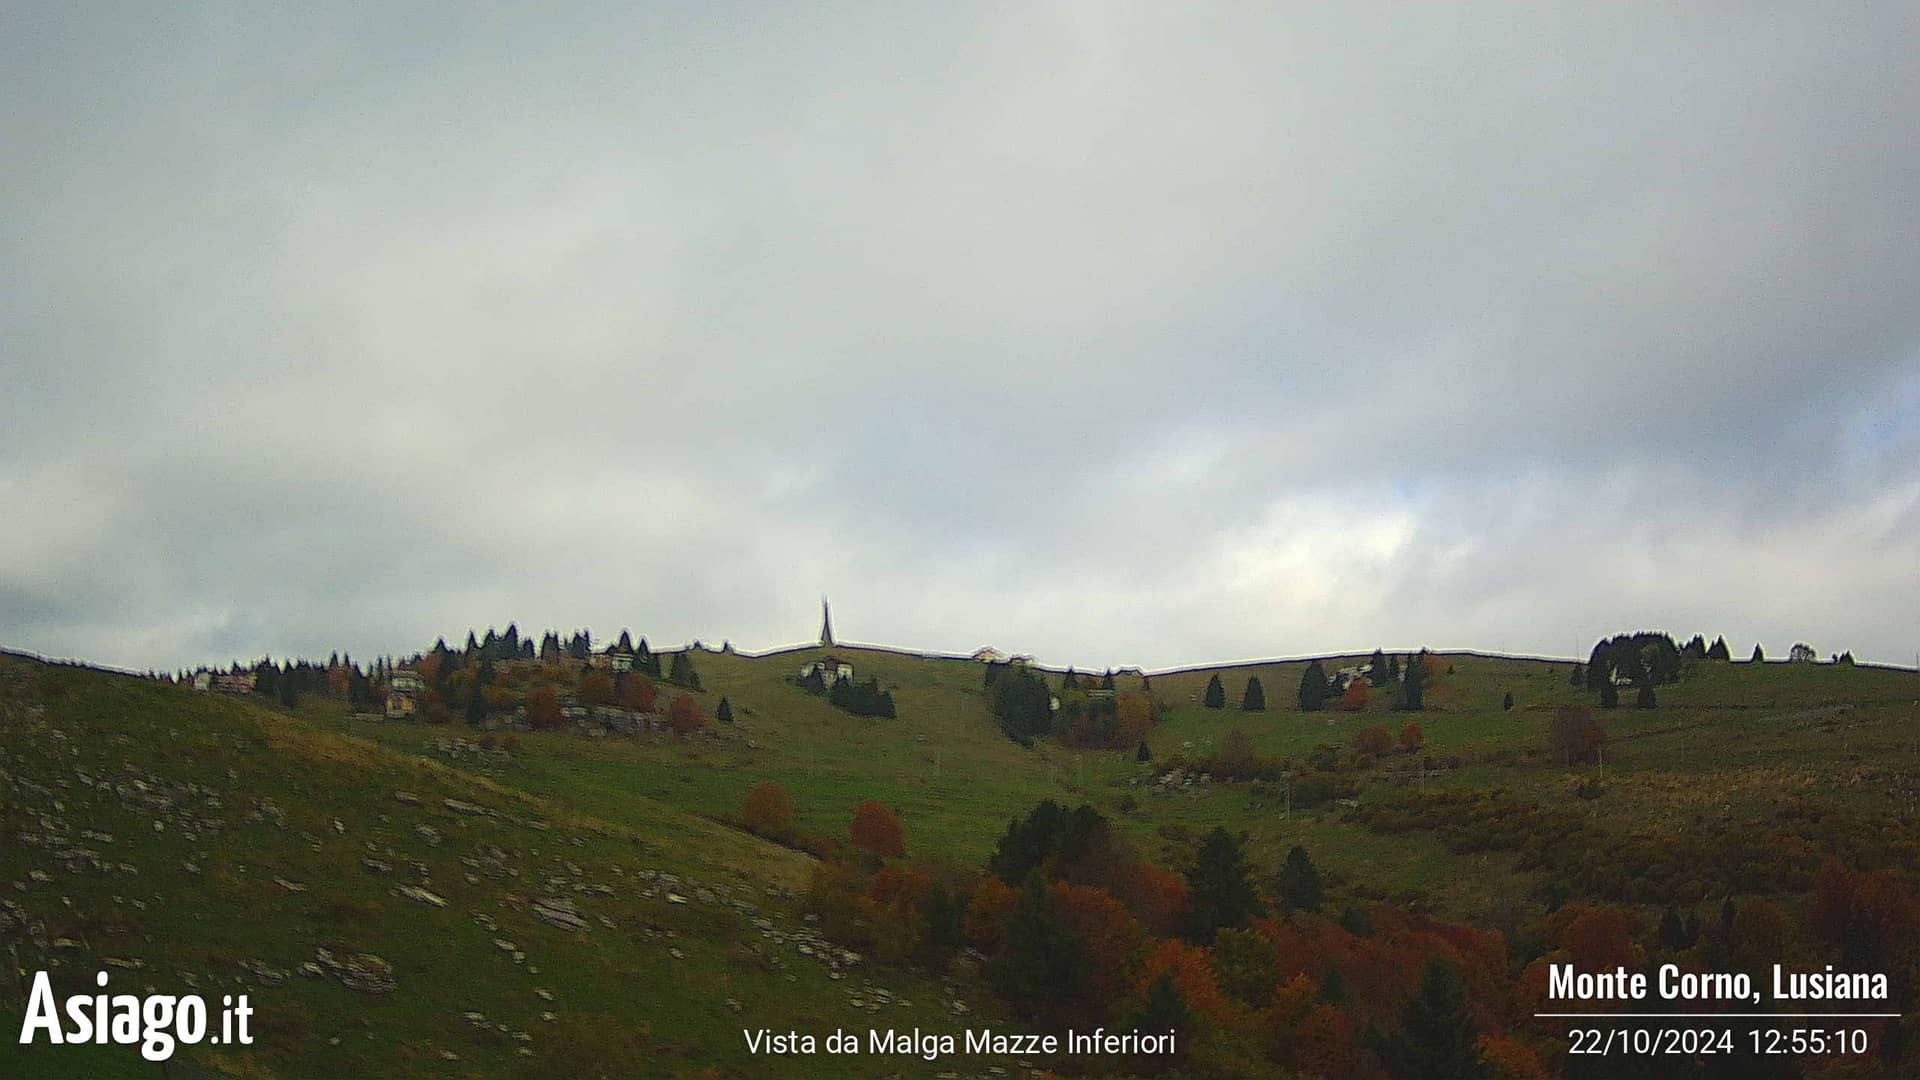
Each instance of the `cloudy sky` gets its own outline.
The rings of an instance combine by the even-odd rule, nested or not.
[[[812,637],[825,592],[844,638],[955,652],[990,643],[1062,663],[1171,665],[1387,645],[1582,654],[1600,634],[1646,627],[1726,634],[1736,653],[1794,643],[1910,665],[1920,642],[1920,81],[1913,5],[1310,5],[707,5],[10,5],[0,23],[0,646],[146,669],[261,655],[403,652],[492,623],[774,646]]]

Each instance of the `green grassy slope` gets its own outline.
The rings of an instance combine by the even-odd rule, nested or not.
[[[603,817],[645,827],[642,797],[716,818],[737,813],[745,791],[758,780],[777,780],[793,794],[803,831],[842,837],[855,804],[873,798],[898,808],[906,824],[909,854],[979,863],[1009,822],[1042,798],[1092,803],[1127,824],[1148,856],[1177,866],[1196,832],[1219,824],[1248,834],[1255,863],[1274,866],[1295,842],[1359,892],[1411,901],[1447,916],[1476,922],[1535,883],[1499,853],[1456,856],[1427,833],[1383,835],[1350,821],[1339,804],[1287,814],[1282,799],[1247,785],[1211,784],[1175,797],[1148,797],[1144,782],[1154,769],[1134,762],[1132,751],[1071,749],[1046,739],[1026,750],[997,733],[981,688],[982,666],[967,661],[844,646],[756,657],[704,652],[696,657],[706,690],[697,696],[708,713],[726,695],[739,718],[733,738],[710,742],[663,737],[584,739],[570,732],[522,734],[528,748],[512,782]],[[1660,693],[1659,708],[1601,713],[1612,739],[1606,757],[1607,795],[1579,800],[1571,790],[1593,767],[1562,768],[1543,753],[1554,708],[1592,702],[1593,694],[1569,685],[1570,663],[1458,653],[1444,656],[1453,670],[1431,684],[1420,722],[1430,758],[1458,760],[1458,768],[1424,780],[1427,788],[1494,787],[1551,805],[1576,806],[1597,824],[1629,833],[1696,819],[1712,801],[1714,828],[1737,828],[1740,812],[1767,816],[1781,794],[1890,813],[1871,793],[1917,771],[1920,680],[1910,671],[1818,665],[1703,663]],[[1148,739],[1159,763],[1177,754],[1204,759],[1234,728],[1248,732],[1260,753],[1300,759],[1318,743],[1347,747],[1360,727],[1381,723],[1396,733],[1411,715],[1392,711],[1383,690],[1360,712],[1300,713],[1293,704],[1305,661],[1195,669],[1152,676],[1153,693],[1169,708]],[[831,653],[894,691],[899,719],[856,718],[799,689],[789,678],[808,660]],[[399,748],[427,753],[453,729],[353,721],[319,709],[315,715]],[[1363,805],[1404,791],[1384,775],[1414,762],[1395,755],[1358,774]],[[1270,711],[1244,714],[1237,707],[1247,676],[1258,674]],[[1227,686],[1229,709],[1201,708],[1201,690],[1216,672]],[[1352,655],[1325,660],[1328,671],[1366,658]],[[1500,708],[1509,691],[1516,708]]]
[[[115,990],[251,994],[259,1040],[252,1048],[190,1048],[177,1059],[247,1076],[691,1075],[709,1064],[757,1075],[739,1031],[744,1024],[817,1029],[859,1023],[928,1024],[946,1016],[942,986],[857,965],[831,970],[784,895],[805,881],[808,859],[638,795],[626,796],[620,821],[608,821],[498,782],[250,705],[163,689],[136,679],[0,656],[0,884],[22,970],[52,970],[61,996],[84,989],[107,960]],[[393,990],[365,993],[310,967],[324,948],[339,960],[370,953],[392,965]],[[84,1062],[88,1052],[41,1046],[22,1052],[9,1037],[0,1048],[0,1076],[53,1075]],[[552,896],[573,902],[587,929],[569,932],[535,916],[537,901]],[[882,1062],[820,1058],[811,1064],[820,1075],[885,1074]],[[129,1052],[113,1058],[123,1075],[159,1075]],[[898,1003],[876,1012],[866,985],[879,978]],[[426,888],[444,907],[396,891]],[[24,1000],[9,971],[5,999]]]
[[[802,888],[810,860],[725,826],[751,784],[775,779],[793,794],[803,832],[843,838],[855,804],[875,798],[901,811],[910,855],[979,864],[1012,818],[1043,798],[1093,803],[1123,823],[1151,859],[1178,866],[1198,831],[1218,824],[1247,834],[1255,866],[1275,867],[1290,844],[1304,844],[1342,892],[1396,898],[1472,924],[1508,925],[1539,882],[1507,852],[1455,853],[1431,832],[1376,832],[1340,803],[1288,813],[1271,788],[1217,783],[1157,796],[1132,752],[1020,747],[999,733],[988,712],[979,664],[843,646],[765,656],[699,653],[707,713],[726,695],[739,721],[719,739],[522,732],[511,756],[454,748],[468,728],[364,721],[323,700],[304,703],[295,715],[97,673],[0,658],[1,892],[44,925],[23,964],[89,972],[105,956],[145,962],[128,980],[254,993],[264,1041],[247,1054],[200,1050],[192,1058],[251,1075],[566,1075],[584,1062],[615,1063],[614,1075],[671,1075],[714,1064],[742,1076],[780,1073],[744,1055],[742,1022],[818,1030],[840,1024],[958,1027],[941,1003],[978,989],[854,967],[841,980],[753,922],[768,917],[784,935],[804,928],[789,902],[765,890]],[[1602,713],[1610,735],[1601,795],[1575,793],[1596,767],[1564,767],[1542,752],[1554,707],[1591,701],[1562,663],[1452,653],[1420,716],[1429,757],[1458,764],[1423,781],[1429,791],[1499,789],[1545,807],[1569,809],[1607,836],[1728,835],[1773,819],[1784,802],[1908,832],[1920,807],[1920,678],[1907,671],[1803,665],[1702,664],[1660,694],[1659,708]],[[1262,753],[1299,759],[1321,742],[1346,747],[1361,726],[1405,723],[1380,694],[1361,713],[1293,710],[1302,662],[1161,673],[1151,681],[1168,712],[1148,738],[1157,759],[1205,757],[1232,729],[1246,730]],[[856,718],[802,691],[788,679],[804,661],[831,651],[895,692],[898,720]],[[321,948],[390,959],[400,988],[372,996],[294,970]],[[1201,708],[1200,691],[1217,670],[1236,704],[1247,675],[1259,673],[1273,708],[1263,714]],[[1361,810],[1405,794],[1390,774],[1414,760],[1398,754],[1356,772]],[[532,916],[535,897],[572,896],[591,929],[569,934]],[[718,903],[670,904],[642,870],[671,873],[707,889]],[[847,1003],[872,978],[913,1003],[875,1015]],[[886,1075],[900,1063],[810,1058],[813,1075]],[[418,882],[448,901],[442,910],[393,893]],[[67,871],[59,854],[89,848],[103,867]],[[257,961],[288,977],[272,987],[244,967]],[[448,810],[446,798],[489,807],[495,817]],[[82,840],[83,829],[113,834],[111,843]]]

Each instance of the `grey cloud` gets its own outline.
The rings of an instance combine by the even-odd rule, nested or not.
[[[0,48],[0,143],[0,517],[0,643],[142,667],[286,652],[400,651],[492,621],[773,645],[807,637],[824,589],[850,637],[961,651],[988,640],[1068,662],[1168,664],[1389,643],[1570,653],[1601,633],[1651,624],[1909,659],[1920,404],[1920,150],[1909,136],[1920,80],[1901,47],[1920,26],[1906,6],[1698,11],[1627,7],[1170,8],[1156,5],[688,10],[665,7],[268,9],[210,4],[126,16],[51,6],[19,14]]]

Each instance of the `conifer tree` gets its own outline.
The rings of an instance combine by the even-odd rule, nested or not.
[[[1043,881],[1037,876],[1029,880],[1008,920],[1004,948],[987,964],[986,977],[998,994],[1016,1005],[1031,1010],[1081,996],[1090,965],[1081,942],[1059,918]]]
[[[1323,888],[1320,876],[1303,847],[1295,844],[1288,852],[1279,874],[1278,889],[1281,902],[1288,911],[1297,910],[1315,912],[1321,909]]]
[[[1368,675],[1369,681],[1373,687],[1379,688],[1388,685],[1390,678],[1387,662],[1381,649],[1377,648],[1369,660]]]
[[[1514,698],[1510,691],[1504,694],[1502,707],[1504,711],[1510,711],[1514,706]]]
[[[1249,677],[1243,696],[1242,711],[1264,711],[1266,707],[1263,686],[1257,676]]]
[[[1327,678],[1321,662],[1316,659],[1310,661],[1303,674],[1297,693],[1297,702],[1300,710],[1309,712],[1318,711],[1324,706],[1328,693]]]
[[[1206,686],[1203,697],[1203,705],[1210,709],[1219,709],[1224,708],[1225,702],[1224,688],[1217,672],[1210,677]]]
[[[1240,843],[1222,827],[1216,826],[1202,843],[1193,867],[1186,875],[1188,886],[1187,934],[1191,939],[1201,944],[1209,944],[1220,928],[1244,926],[1262,910]]]
[[[1584,685],[1585,681],[1585,669],[1580,663],[1576,662],[1572,667],[1570,680],[1570,685],[1578,687]]]
[[[1101,689],[1108,691],[1112,691],[1116,689],[1113,671],[1109,668],[1105,673],[1102,680]]]
[[[1642,683],[1639,688],[1636,698],[1635,707],[1639,709],[1651,709],[1656,707],[1654,687],[1649,683]]]
[[[1135,759],[1137,763],[1147,763],[1152,761],[1153,757],[1151,750],[1146,740],[1142,739],[1139,743],[1136,752]]]
[[[1406,1011],[1400,1033],[1380,1046],[1382,1059],[1395,1080],[1485,1080],[1493,1075],[1478,1050],[1476,1029],[1458,971],[1452,965],[1436,959],[1428,962],[1419,992]]]
[[[1419,711],[1423,709],[1425,671],[1424,650],[1423,653],[1410,656],[1404,669],[1399,698],[1397,706],[1402,709],[1412,711]]]
[[[1070,666],[1065,674],[1062,684],[1062,690],[1079,688],[1080,684],[1079,678],[1074,668]]]
[[[1618,690],[1610,678],[1600,685],[1600,703],[1602,708],[1609,709],[1617,708],[1619,703]]]
[[[723,695],[716,709],[715,717],[718,723],[732,723],[734,719],[733,711],[728,699]]]
[[[1707,652],[1707,659],[1718,661],[1730,661],[1730,651],[1724,636],[1717,636]]]

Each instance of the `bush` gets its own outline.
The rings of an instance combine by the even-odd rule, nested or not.
[[[552,686],[536,686],[528,693],[527,700],[528,723],[536,729],[552,729],[560,726],[563,718],[559,696]]]
[[[742,821],[749,830],[760,835],[781,839],[787,838],[792,834],[795,812],[791,798],[783,787],[777,783],[763,780],[748,790],[743,803]]]
[[[682,694],[676,696],[669,707],[667,716],[669,725],[676,733],[683,735],[692,733],[705,725],[706,719],[697,702],[688,695]]]
[[[1356,732],[1353,738],[1355,749],[1363,755],[1376,756],[1382,755],[1390,751],[1393,745],[1393,738],[1386,728],[1380,725],[1371,725]]]
[[[881,856],[904,856],[904,829],[898,817],[887,806],[875,801],[866,801],[857,807],[850,826],[851,840],[854,846]]]

